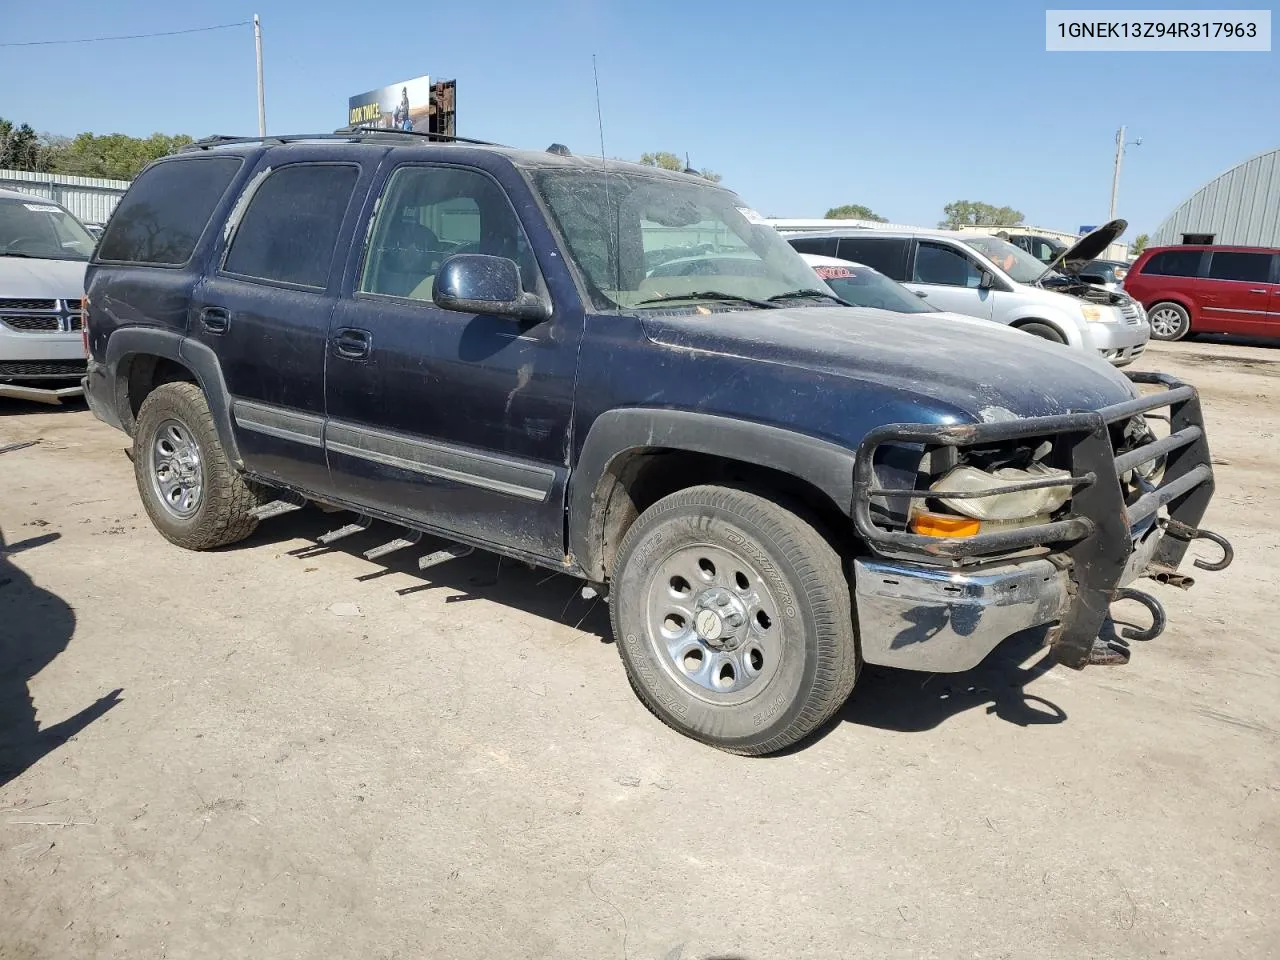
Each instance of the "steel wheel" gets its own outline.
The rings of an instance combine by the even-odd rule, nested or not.
[[[177,420],[165,419],[156,429],[149,450],[148,472],[154,493],[165,510],[176,518],[185,520],[193,516],[200,507],[203,488],[203,472],[200,450],[189,429]]]
[[[764,580],[752,563],[725,548],[708,544],[679,547],[662,561],[648,589],[647,637],[659,661],[681,686],[700,699],[723,706],[746,702],[763,689],[777,670],[784,652],[776,622],[779,607]]]
[[[1157,305],[1149,314],[1148,318],[1153,336],[1158,339],[1168,341],[1180,339],[1186,333],[1189,326],[1189,317],[1183,308],[1175,304],[1165,303]]]

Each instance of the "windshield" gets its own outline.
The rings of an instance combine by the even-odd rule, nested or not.
[[[964,243],[985,256],[1015,281],[1021,283],[1035,283],[1046,270],[1046,265],[1022,249],[999,238],[987,236],[966,236],[961,238]]]
[[[29,200],[0,199],[0,256],[22,256],[34,258],[83,261],[88,259],[95,245],[94,239],[71,214],[54,204],[33,197]]]
[[[909,290],[869,267],[852,263],[847,265],[814,265],[813,270],[840,298],[856,306],[878,308],[904,313],[919,313],[938,312]]]
[[[680,297],[688,297],[690,309],[699,300],[740,298],[761,301],[796,291],[822,289],[809,266],[770,226],[752,222],[736,196],[720,187],[627,171],[590,171],[574,170],[536,170],[531,179],[546,203],[597,309],[610,312],[643,308],[680,309]],[[715,297],[696,296],[714,291]]]

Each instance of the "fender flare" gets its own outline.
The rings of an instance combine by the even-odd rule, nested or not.
[[[846,516],[852,510],[855,451],[832,442],[779,427],[693,411],[643,408],[629,408],[607,411],[596,418],[589,430],[569,482],[568,513],[570,551],[590,578],[605,580],[602,538],[605,504],[596,502],[602,481],[619,458],[646,450],[671,450],[712,455],[766,467],[800,478],[824,492]]]
[[[149,328],[125,328],[113,332],[108,339],[104,360],[111,383],[120,384],[120,363],[130,356],[145,354],[166,358],[190,370],[204,393],[216,426],[223,449],[230,461],[237,467],[244,467],[232,427],[231,400],[216,354],[211,348],[172,331]],[[114,396],[119,398],[118,385]]]

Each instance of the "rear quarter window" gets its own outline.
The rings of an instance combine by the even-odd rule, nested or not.
[[[159,163],[143,172],[120,201],[97,248],[95,259],[102,262],[135,263],[178,267],[189,261],[219,202],[242,165],[241,157],[222,157],[201,157]]]
[[[787,238],[790,245],[799,253],[836,257],[837,240],[833,238],[803,237]]]
[[[1197,276],[1202,254],[1200,250],[1166,250],[1153,255],[1140,271],[1144,275],[1184,277],[1193,277]]]
[[[901,238],[883,238],[860,237],[856,238],[841,238],[839,242],[839,258],[864,264],[897,281],[901,282],[908,279],[906,271],[909,241]]]

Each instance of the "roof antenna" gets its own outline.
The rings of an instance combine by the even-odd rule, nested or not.
[[[593,53],[592,60],[602,165],[602,173],[607,213],[613,215],[612,204],[610,194],[604,136],[597,61],[597,55]],[[615,220],[615,229],[609,237],[613,248],[610,253],[615,269],[615,289],[622,290],[620,254],[620,223]],[[620,222],[620,208],[617,217]]]

